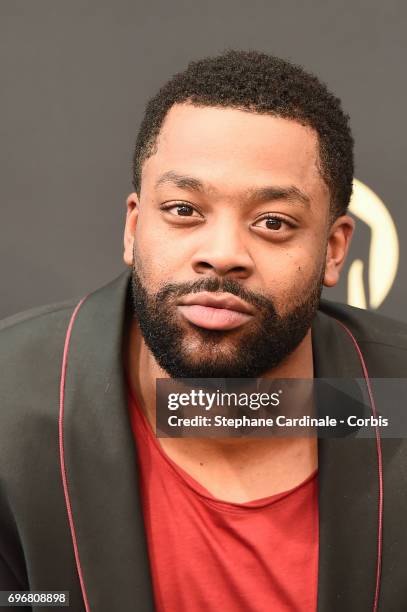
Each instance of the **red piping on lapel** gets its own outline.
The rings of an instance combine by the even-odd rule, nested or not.
[[[382,542],[383,520],[383,479],[382,456],[380,433],[378,427],[375,427],[378,468],[379,492],[378,517],[377,551],[376,582],[375,594],[373,608],[373,612],[377,612],[379,599],[381,573],[382,555]],[[337,319],[335,319],[345,330],[352,340],[359,357],[363,371],[366,383],[373,416],[376,417],[377,415],[374,399],[370,383],[368,371],[360,348],[357,341],[347,326]]]
[[[90,608],[86,591],[79,554],[75,529],[69,493],[65,464],[64,445],[64,415],[65,387],[69,348],[72,329],[79,309],[88,296],[85,296],[77,305],[71,317],[67,331],[65,341],[61,371],[60,390],[59,425],[59,439],[60,461],[61,473],[67,511],[72,540],[74,551],[76,565],[86,612],[90,612]]]

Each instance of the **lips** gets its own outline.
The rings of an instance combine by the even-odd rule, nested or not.
[[[212,294],[205,292],[197,294],[191,294],[182,298],[178,305],[178,310],[187,320],[193,324],[203,328],[215,330],[231,330],[239,327],[251,320],[254,314],[254,309],[248,304],[239,298],[230,294]]]

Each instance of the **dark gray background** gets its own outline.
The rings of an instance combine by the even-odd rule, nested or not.
[[[131,190],[131,152],[146,101],[169,76],[185,67],[188,61],[232,47],[266,51],[300,63],[323,79],[340,98],[351,116],[356,145],[356,176],[382,197],[397,225],[401,251],[398,277],[380,312],[407,321],[407,296],[405,276],[407,254],[403,239],[407,224],[404,195],[407,191],[405,114],[407,106],[406,60],[407,4],[394,0],[285,2],[227,0],[154,2],[98,0],[0,0],[0,202],[1,207],[0,264],[1,288],[0,317],[41,304],[84,295],[122,272],[122,239],[126,196]],[[327,292],[324,297],[346,301],[343,283]]]

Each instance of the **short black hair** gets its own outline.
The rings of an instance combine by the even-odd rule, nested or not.
[[[254,51],[229,50],[219,55],[190,62],[186,69],[172,77],[147,104],[136,142],[133,160],[133,183],[136,193],[140,191],[142,163],[155,152],[157,138],[167,113],[175,103],[188,103],[198,106],[228,107],[295,120],[315,130],[319,140],[319,160],[320,172],[330,191],[331,215],[333,219],[346,212],[351,197],[354,167],[353,156],[353,140],[349,124],[349,117],[342,109],[341,103],[317,77],[307,72],[300,66],[271,55]]]

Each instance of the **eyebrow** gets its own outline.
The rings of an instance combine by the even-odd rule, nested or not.
[[[164,184],[169,183],[179,188],[184,189],[189,189],[202,192],[206,191],[204,184],[198,179],[190,176],[184,175],[179,174],[173,171],[167,171],[158,178],[155,185],[156,188]]]
[[[249,192],[249,199],[256,202],[263,202],[276,200],[297,201],[308,207],[310,206],[311,198],[305,193],[295,186],[291,185],[286,187],[272,186],[250,189]]]
[[[257,188],[251,188],[247,190],[246,197],[253,203],[260,203],[269,201],[284,200],[290,202],[299,202],[308,207],[310,206],[311,198],[297,187],[293,185],[285,187],[279,186],[268,186]],[[173,171],[167,171],[158,178],[155,185],[156,188],[167,183],[174,185],[181,189],[188,189],[205,193],[213,190],[207,188],[201,180],[191,176],[179,174]]]

